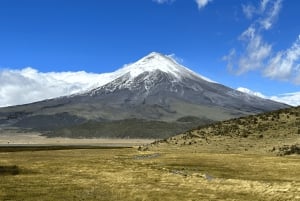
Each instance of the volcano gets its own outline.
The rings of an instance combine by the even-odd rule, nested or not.
[[[0,108],[0,128],[32,129],[42,131],[48,136],[83,137],[105,137],[160,138],[167,137],[199,125],[207,124],[212,122],[275,110],[288,107],[287,105],[240,92],[213,81],[177,63],[172,57],[153,52],[134,63],[128,65],[114,72],[104,74],[100,85],[90,90],[69,96],[60,97],[29,104],[4,108]]]

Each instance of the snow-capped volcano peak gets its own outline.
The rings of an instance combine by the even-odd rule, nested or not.
[[[139,75],[145,72],[153,72],[158,70],[172,75],[173,76],[178,79],[180,79],[183,77],[194,77],[196,76],[207,81],[212,82],[212,81],[207,78],[204,77],[197,74],[185,67],[176,62],[171,56],[167,56],[156,52],[153,52],[148,55],[142,58],[136,62],[131,64],[129,64],[114,73],[119,74],[123,74],[130,73],[131,78],[137,77]]]
[[[101,74],[97,82],[85,91],[79,94],[84,94],[90,91],[94,91],[114,81],[115,80],[120,80],[119,78],[124,77],[122,83],[114,82],[114,85],[121,87],[121,85],[127,86],[134,84],[134,80],[142,74],[146,73],[148,75],[144,77],[144,82],[153,82],[156,77],[158,72],[162,72],[171,76],[168,78],[172,78],[173,82],[182,81],[185,77],[193,80],[197,80],[201,79],[206,81],[215,83],[215,82],[207,78],[196,73],[180,64],[171,56],[160,54],[162,53],[153,52],[133,63],[126,65],[118,70],[114,71],[115,72]]]
[[[131,64],[129,64],[117,71],[118,72],[126,73],[130,73],[131,77],[135,77],[145,72],[152,72],[158,70],[172,75],[178,78],[180,77],[180,71],[182,71],[181,66],[174,61],[174,60],[167,56],[165,56],[159,53],[153,52],[148,55],[144,57],[136,62]]]

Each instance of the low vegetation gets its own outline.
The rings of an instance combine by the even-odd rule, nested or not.
[[[296,107],[294,108],[284,109],[272,112],[229,120],[195,128],[173,137],[154,142],[151,146],[148,146],[140,149],[156,149],[155,147],[185,146],[196,147],[198,151],[232,153],[239,153],[244,152],[248,153],[275,154],[280,155],[295,154],[299,154],[298,150],[300,142],[300,107]]]
[[[300,154],[300,146],[299,144],[296,144],[292,145],[285,145],[281,147],[279,147],[279,155],[283,156],[286,155]]]
[[[169,137],[173,135],[178,134],[188,129],[197,125],[211,123],[212,121],[189,116],[181,118],[174,122],[154,121],[139,119],[129,119],[114,121],[109,121],[101,122],[91,121],[80,124],[73,126],[55,130],[54,132],[46,132],[44,136],[53,137],[59,137],[82,138],[104,137],[115,138],[154,138],[159,139]]]
[[[20,173],[20,171],[19,167],[15,165],[10,165],[12,166],[0,166],[0,176],[3,175],[16,175]]]
[[[181,200],[278,200],[300,200],[300,157],[284,157],[261,155],[245,154],[199,153],[187,147],[175,147],[167,149],[162,149],[158,152],[149,151],[145,152],[139,151],[135,148],[111,149],[73,149],[58,150],[20,151],[14,152],[0,152],[0,165],[5,168],[6,174],[0,174],[0,200],[50,201],[55,200],[118,200],[127,201],[137,200],[164,200],[168,201]],[[22,170],[16,174],[12,171],[16,169]]]
[[[300,108],[297,107],[259,115],[240,118],[199,127],[169,138],[157,141],[152,144],[133,148],[101,147],[78,146],[58,147],[16,147],[11,150],[7,147],[0,148],[0,200],[24,200],[35,201],[42,200],[46,201],[59,200],[120,200],[124,201],[161,200],[171,201],[178,200],[226,200],[230,201],[239,200],[295,201],[300,199]],[[192,118],[184,118],[183,122],[190,120]]]

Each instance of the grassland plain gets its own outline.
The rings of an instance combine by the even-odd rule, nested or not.
[[[0,200],[11,201],[27,200],[32,201],[49,200],[118,200],[122,201],[157,200],[186,200],[190,201],[203,200],[218,200],[237,201],[241,200],[282,201],[300,201],[300,128],[300,107],[297,107],[259,115],[230,120],[193,129],[179,135],[144,146],[131,148],[105,147],[78,147],[74,146],[64,147],[31,149],[27,145],[24,149],[10,150],[6,147],[0,148]]]
[[[87,149],[80,149],[50,150],[20,150],[13,152],[3,149],[0,153],[0,166],[4,167],[0,170],[0,200],[11,201],[27,200],[31,201],[50,200],[136,200],[234,200],[300,200],[300,158],[296,156],[288,156],[282,157],[270,155],[215,153],[198,152],[187,147],[175,147],[162,148],[158,151],[139,151],[135,148]]]

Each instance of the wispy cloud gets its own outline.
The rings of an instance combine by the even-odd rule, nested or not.
[[[160,4],[168,3],[172,3],[176,0],[152,0],[152,1],[157,3]]]
[[[262,0],[260,6],[260,11],[263,12],[264,12],[268,4],[271,0]]]
[[[246,4],[248,5],[242,4],[242,8],[243,12],[248,19],[252,19],[255,15],[262,15],[265,11],[271,0],[261,0],[260,4],[257,7],[250,3]],[[276,6],[273,6],[273,10],[275,10],[279,8],[280,8],[281,2],[277,1],[279,2],[274,2],[277,3]],[[273,12],[274,15],[277,12]],[[276,9],[274,9],[275,7]]]
[[[201,9],[205,7],[208,3],[214,1],[212,0],[195,0],[195,1],[197,4],[199,9]],[[157,3],[159,4],[163,4],[168,3],[170,4],[176,1],[174,0],[152,0],[152,1]]]
[[[178,57],[178,56],[173,53],[168,55],[167,56],[173,59],[177,62],[181,64],[184,62],[183,58]]]
[[[212,0],[195,0],[197,4],[199,9],[201,9],[205,7],[208,3],[214,1]]]
[[[272,45],[271,45],[264,41],[262,33],[263,31],[268,29],[271,27],[274,20],[279,13],[281,5],[281,0],[263,0],[257,8],[252,5],[242,6],[246,17],[251,19],[254,14],[260,16],[237,38],[242,45],[242,50],[236,51],[236,49],[232,49],[228,55],[224,56],[223,60],[227,61],[229,69],[239,74],[245,73],[249,71],[261,68],[265,65],[267,59],[271,56],[272,52]]]
[[[271,28],[274,23],[274,22],[277,18],[282,6],[282,0],[277,0],[273,1],[267,0],[263,0],[260,7],[261,7],[261,11],[262,13],[266,12],[266,16],[259,20],[260,24],[264,27],[263,28],[267,30]],[[269,9],[267,9],[267,7],[270,3]]]
[[[238,91],[249,94],[250,95],[257,96],[261,98],[268,98],[266,96],[259,92],[253,91],[247,88],[241,87],[240,87],[236,89],[238,90]]]
[[[294,106],[299,106],[300,104],[300,92],[296,92],[292,93],[288,93],[282,94],[275,96],[271,96],[270,99],[276,101],[281,102]]]
[[[271,96],[269,96],[269,97],[265,95],[260,92],[258,92],[251,90],[247,88],[242,87],[238,87],[237,90],[250,95],[255,96],[259,96],[257,97],[268,99],[279,102],[294,106],[299,106],[300,104],[300,92],[288,93]]]
[[[253,15],[257,12],[256,8],[251,4],[247,4],[249,5],[242,5],[243,12],[248,19],[252,19]]]
[[[14,70],[8,69],[0,71],[0,107],[21,104],[29,103],[42,100],[76,93],[92,88],[97,85],[102,85],[113,79],[109,74],[100,74],[88,73],[83,71],[75,72],[51,72],[45,73],[39,72],[32,68],[28,67],[20,70]]]
[[[286,81],[290,80],[294,82],[295,83],[300,84],[300,36],[299,34],[298,38],[288,50],[278,52],[274,57],[272,57],[269,61],[267,67],[264,72],[265,75],[272,78],[277,79],[286,80]]]
[[[268,43],[264,42],[262,36],[256,32],[258,31],[254,27],[250,27],[240,36],[240,40],[244,42],[246,45],[246,47],[243,54],[242,55],[241,54],[239,59],[238,64],[241,68],[238,69],[238,73],[240,74],[245,72],[259,68],[261,68],[266,58],[271,54],[272,48]]]
[[[250,19],[254,18],[253,22],[250,25],[238,38],[238,40],[242,48],[240,49],[233,48],[228,54],[222,58],[226,61],[229,69],[237,74],[241,74],[250,71],[260,69],[263,73],[264,76],[276,79],[293,81],[295,83],[300,84],[300,36],[296,40],[292,45],[292,46],[284,50],[275,53],[272,46],[270,43],[266,42],[263,36],[265,32],[271,29],[276,21],[282,7],[282,0],[262,0],[259,5],[255,6],[251,5],[242,5],[243,11],[246,17]]]

